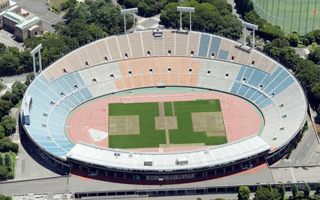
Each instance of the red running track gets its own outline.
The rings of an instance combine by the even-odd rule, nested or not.
[[[108,103],[116,103],[155,102],[164,101],[162,102],[179,101],[188,101],[200,99],[219,99],[222,110],[228,142],[233,142],[248,137],[256,135],[263,129],[264,123],[262,115],[257,108],[247,101],[239,97],[221,92],[212,92],[192,93],[166,94],[154,94],[122,96],[107,96],[94,100],[88,102],[82,105],[73,111],[68,118],[66,126],[67,133],[69,137],[75,144],[80,142],[94,145],[102,147],[108,147],[108,139],[106,138],[99,141],[94,141],[89,133],[89,129],[96,129],[104,132],[108,132]],[[202,149],[206,148],[205,146],[199,147],[182,146],[182,147],[149,148],[145,149],[135,149],[135,151],[152,152],[165,152],[189,150]]]

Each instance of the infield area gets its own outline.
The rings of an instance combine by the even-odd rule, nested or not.
[[[176,146],[190,144],[199,146],[210,145],[215,145],[222,144],[227,142],[226,134],[223,117],[219,100],[203,100],[187,101],[165,102],[131,103],[113,103],[109,104],[108,127],[109,147],[116,148],[136,148],[159,147]]]

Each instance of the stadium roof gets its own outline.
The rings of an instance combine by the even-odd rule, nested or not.
[[[103,149],[81,144],[77,144],[67,153],[66,157],[76,160],[86,162],[90,161],[91,164],[113,168],[123,169],[122,168],[137,170],[178,170],[194,168],[210,167],[233,162],[237,160],[248,158],[269,150],[270,146],[259,137],[255,136],[232,144],[225,145],[218,148],[209,148],[206,150],[181,153],[169,153],[167,154],[163,153],[159,154],[153,153],[136,153],[111,149]],[[184,161],[183,163],[179,164],[180,159]],[[148,161],[148,165],[144,163]],[[150,161],[153,164],[150,166]]]

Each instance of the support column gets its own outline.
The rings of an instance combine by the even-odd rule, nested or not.
[[[253,45],[252,47],[254,50],[255,46],[255,30],[253,28]]]
[[[124,33],[127,33],[126,28],[126,14],[124,14]]]
[[[182,31],[182,12],[180,12],[180,31]]]
[[[40,72],[42,72],[42,66],[41,55],[41,51],[39,51],[39,64]]]
[[[32,55],[33,59],[33,69],[34,77],[36,77],[36,68],[35,55],[34,54]]]
[[[192,22],[191,17],[191,12],[189,12],[189,20],[190,26],[189,31],[193,30],[192,29],[192,27],[191,20]]]
[[[133,14],[134,28],[134,33],[136,30],[136,20],[135,22],[136,18],[134,14]]]

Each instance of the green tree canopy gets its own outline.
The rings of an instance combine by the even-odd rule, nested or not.
[[[179,28],[179,14],[176,9],[177,6],[189,6],[195,8],[195,13],[192,14],[192,29],[200,31],[214,33],[226,37],[234,39],[238,39],[242,32],[242,26],[240,21],[232,14],[232,10],[229,4],[225,1],[201,1],[190,0],[180,3],[174,2],[167,4],[161,12],[161,24],[167,27]],[[183,26],[189,29],[189,14],[183,14]]]
[[[250,197],[250,191],[249,187],[245,186],[241,186],[239,189],[238,194],[238,200],[248,200]]]
[[[4,127],[5,131],[5,135],[8,136],[14,133],[16,129],[16,122],[15,118],[12,117],[8,115],[7,115],[3,117],[1,121],[1,125]]]
[[[281,196],[277,189],[266,187],[262,187],[258,188],[258,189],[255,194],[254,200],[280,200],[281,198]]]
[[[4,138],[5,136],[5,131],[4,127],[0,124],[0,139]]]
[[[320,48],[319,46],[317,47],[312,51],[310,53],[308,56],[308,60],[309,59],[315,63],[315,64],[319,65],[320,63]]]

